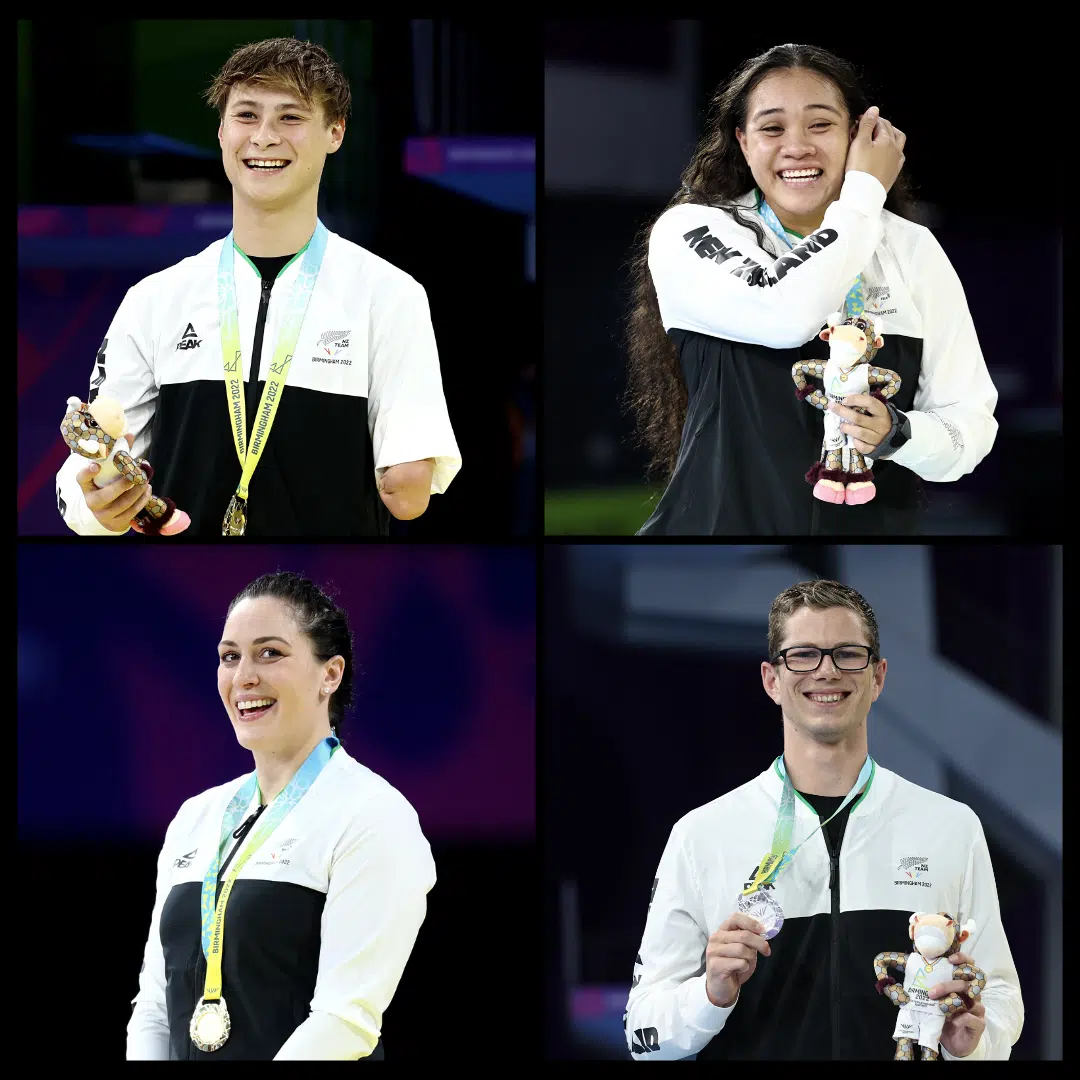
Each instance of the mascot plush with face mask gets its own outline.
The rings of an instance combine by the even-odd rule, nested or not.
[[[872,364],[875,353],[885,344],[880,328],[865,314],[844,320],[840,313],[829,315],[827,328],[820,332],[819,338],[830,343],[830,355],[827,361],[813,360],[796,362],[791,370],[798,398],[824,411],[824,436],[821,458],[806,474],[806,480],[814,485],[814,497],[831,503],[858,505],[870,501],[876,494],[872,472],[872,459],[861,454],[854,446],[854,438],[840,430],[841,418],[829,410],[829,403],[842,403],[845,395],[868,394],[885,402],[899,390],[901,382],[898,373]],[[811,384],[821,382],[820,388]]]
[[[950,964],[948,957],[960,951],[960,947],[976,927],[971,919],[962,928],[947,912],[933,914],[918,912],[909,918],[909,934],[916,950],[908,954],[893,952],[879,953],[874,959],[877,992],[886,994],[900,1010],[893,1037],[897,1044],[894,1060],[914,1060],[914,1044],[920,1044],[922,1060],[938,1060],[941,1033],[946,1020],[961,1009],[970,1009],[985,987],[987,977],[980,969],[968,964]],[[932,987],[958,979],[971,982],[971,993],[955,993],[936,999],[929,997]],[[886,971],[890,966],[905,972],[902,988]]]

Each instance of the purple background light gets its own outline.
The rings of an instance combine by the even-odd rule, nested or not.
[[[347,751],[398,787],[414,805],[429,839],[532,839],[535,825],[535,557],[532,549],[510,547],[277,545],[235,547],[117,542],[19,546],[19,821],[23,839],[99,837],[117,841],[158,841],[183,799],[249,771],[253,760],[237,743],[216,690],[216,648],[229,600],[256,575],[278,569],[296,570],[324,586],[332,581],[355,634],[358,676],[355,702],[342,731]]]

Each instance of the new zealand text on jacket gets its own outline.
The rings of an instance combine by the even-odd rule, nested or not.
[[[847,174],[838,200],[828,207],[819,230],[804,239],[791,234],[792,251],[784,251],[757,212],[755,192],[736,200],[743,215],[758,221],[772,250],[761,249],[754,233],[723,209],[682,203],[661,214],[650,235],[649,264],[664,326],[677,349],[689,395],[677,468],[641,534],[856,535],[918,533],[920,481],[950,482],[972,471],[990,450],[996,435],[996,391],[987,370],[961,283],[941,245],[927,228],[882,209],[887,192],[874,176],[853,170]],[[821,454],[823,414],[797,399],[790,372],[795,361],[828,358],[828,345],[816,337],[861,273],[866,314],[884,329],[885,343],[876,361],[901,375],[901,388],[891,402],[910,417],[911,440],[884,460],[873,460],[877,498],[862,506],[830,505],[815,499],[803,475]]]

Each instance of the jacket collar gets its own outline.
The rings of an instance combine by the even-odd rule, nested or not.
[[[871,773],[863,792],[855,797],[849,805],[848,811],[851,816],[860,816],[873,812],[880,803],[884,790],[888,785],[889,772],[872,759]],[[780,772],[779,755],[759,777],[778,806],[782,797],[784,780]],[[817,811],[796,791],[796,808],[802,808],[816,819]]]

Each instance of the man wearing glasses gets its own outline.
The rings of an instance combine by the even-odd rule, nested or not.
[[[915,912],[948,913],[957,924],[974,925],[960,952],[941,957],[938,963],[976,965],[988,976],[984,991],[972,998],[973,984],[942,968],[922,1003],[929,1012],[950,1008],[938,1045],[923,1044],[922,1057],[1007,1059],[1023,1025],[1023,1005],[1011,952],[1002,927],[993,870],[980,821],[968,806],[916,785],[877,764],[868,754],[867,716],[883,690],[887,671],[874,612],[860,593],[838,582],[817,580],[793,585],[774,600],[768,618],[768,657],[760,666],[764,691],[781,708],[784,753],[754,780],[688,814],[676,823],[659,864],[625,1018],[626,1039],[634,1060],[697,1059],[871,1060],[905,1056],[915,1050],[888,998],[876,992],[873,959],[883,951],[910,952],[909,919]]]

